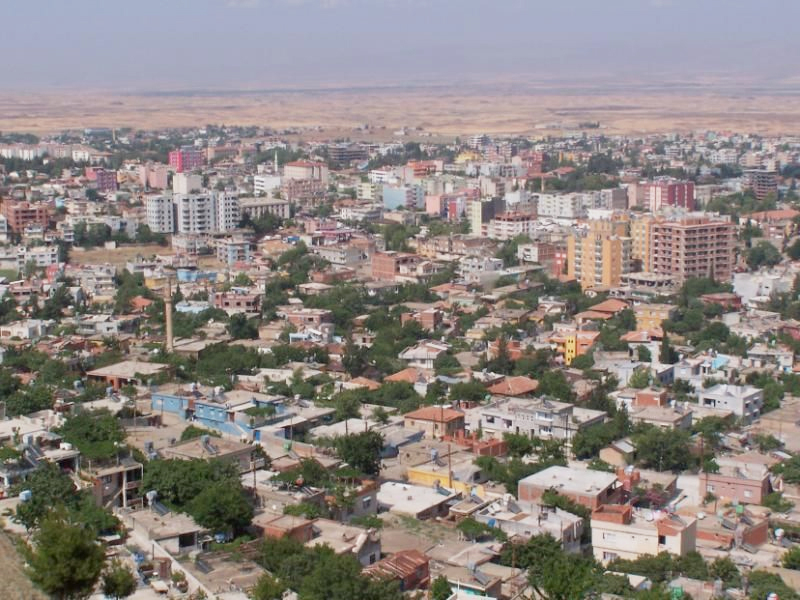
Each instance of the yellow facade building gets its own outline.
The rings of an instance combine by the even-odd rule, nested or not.
[[[568,238],[567,249],[567,257],[568,275],[578,281],[583,289],[620,286],[622,275],[629,273],[631,269],[632,242],[629,236],[629,222],[624,219],[615,219],[611,220],[594,220],[589,222],[589,227],[585,234],[573,234]]]

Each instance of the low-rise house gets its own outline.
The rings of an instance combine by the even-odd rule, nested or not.
[[[202,549],[203,541],[206,533],[206,529],[197,524],[192,517],[186,514],[166,511],[162,506],[158,510],[150,509],[131,511],[123,511],[119,514],[126,525],[147,538],[157,543],[172,556],[181,556]]]
[[[448,506],[452,500],[458,498],[459,494],[447,492],[442,490],[419,486],[401,482],[390,481],[382,484],[378,496],[379,507],[393,513],[418,519],[423,519],[447,516]]]
[[[191,460],[207,460],[214,459],[222,462],[234,464],[240,472],[250,470],[257,466],[263,466],[263,459],[258,459],[256,455],[257,446],[242,443],[233,440],[205,435],[200,436],[165,448],[160,451],[163,457],[168,459]]]
[[[425,436],[431,438],[436,438],[444,436],[456,436],[459,432],[463,433],[465,428],[465,418],[464,413],[445,406],[427,406],[405,414],[404,419],[404,426],[408,429],[424,432]]]
[[[539,502],[546,491],[553,491],[593,510],[604,504],[615,503],[621,498],[622,486],[615,474],[605,472],[560,466],[552,466],[520,480],[518,484],[518,494],[520,502]]]
[[[763,390],[747,385],[741,386],[726,384],[718,384],[705,390],[701,388],[698,392],[698,402],[701,406],[732,411],[738,417],[746,423],[750,423],[759,418],[763,405]]]
[[[591,520],[593,553],[596,560],[605,564],[616,559],[634,560],[642,556],[649,555],[655,556],[664,551],[680,556],[696,550],[696,518],[658,511],[636,510],[628,505],[602,505],[593,510]]]
[[[92,493],[97,505],[106,508],[142,508],[145,490],[141,487],[143,476],[143,465],[131,458],[124,458],[117,464],[82,471],[84,475],[88,477],[92,483]]]
[[[629,416],[632,424],[646,424],[655,426],[662,429],[679,430],[690,430],[692,425],[692,411],[681,406],[645,406],[631,409]]]
[[[770,510],[763,507],[749,505],[745,507],[737,507],[723,508],[716,512],[706,511],[700,508],[687,506],[678,509],[678,513],[687,517],[697,517],[696,538],[699,542],[726,550],[743,547],[756,548],[768,542],[770,538],[769,516]]]
[[[761,504],[766,496],[771,490],[771,484],[769,467],[779,461],[774,458],[754,453],[748,453],[743,455],[715,458],[719,469],[716,473],[700,472],[699,477],[699,495],[702,499],[709,493],[722,501],[735,502],[742,504]]]
[[[397,552],[365,568],[362,573],[380,579],[398,581],[401,591],[405,592],[427,587],[430,583],[429,558],[423,553],[416,549],[410,549]]]
[[[148,383],[149,380],[169,371],[170,365],[132,360],[128,360],[87,372],[87,376],[92,380],[103,382],[117,390],[123,386],[128,384],[141,385]]]
[[[425,369],[433,369],[435,360],[441,355],[449,351],[450,345],[443,342],[428,340],[424,340],[413,346],[405,349],[399,353],[398,358],[407,361],[410,366]]]
[[[313,537],[304,544],[308,547],[328,546],[337,554],[352,555],[364,567],[374,564],[380,560],[381,552],[381,539],[380,532],[374,529],[368,530],[353,526],[346,525],[336,521],[321,518],[313,520],[312,525]]]

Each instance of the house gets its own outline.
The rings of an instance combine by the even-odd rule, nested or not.
[[[404,419],[404,428],[424,432],[426,437],[433,438],[445,436],[456,436],[459,432],[463,433],[465,428],[465,417],[462,412],[442,406],[426,406],[405,414]]]
[[[491,395],[517,397],[530,395],[535,392],[539,385],[538,381],[524,376],[509,376],[486,389]]]
[[[265,537],[274,538],[288,538],[304,544],[312,539],[314,535],[313,528],[313,521],[298,516],[290,515],[284,515],[276,516],[271,513],[263,513],[253,518],[253,528]]]
[[[761,504],[766,496],[771,490],[770,467],[778,462],[778,459],[751,452],[741,455],[726,457],[717,457],[718,472],[714,473],[703,472],[699,473],[699,498],[710,494],[723,501],[745,504]]]
[[[633,463],[635,455],[635,448],[629,440],[619,440],[612,443],[608,446],[600,450],[599,455],[599,459],[615,467],[625,467]]]
[[[657,303],[640,303],[635,305],[633,309],[636,319],[636,329],[640,331],[660,329],[663,322],[671,318],[676,310],[676,305]]]
[[[735,507],[721,508],[713,513],[705,515],[703,519],[698,519],[696,537],[698,541],[709,543],[718,548],[730,549],[739,548],[745,544],[752,547],[758,547],[770,541],[769,517],[770,509],[754,505]],[[702,512],[698,507],[686,506],[678,509],[678,514],[693,517]]]
[[[180,556],[202,549],[203,541],[205,537],[206,529],[197,524],[188,514],[171,512],[165,509],[162,505],[158,505],[158,511],[154,508],[134,511],[122,511],[120,515],[125,525],[149,539],[157,543],[172,556]]]
[[[689,431],[691,429],[692,423],[692,411],[681,406],[669,407],[671,406],[644,406],[642,407],[636,407],[631,410],[629,415],[630,419],[633,424],[647,424],[664,429]]]
[[[452,500],[458,498],[459,494],[448,492],[442,489],[436,489],[395,481],[388,481],[381,485],[378,495],[378,502],[381,509],[400,515],[422,520],[428,518],[443,517],[448,514],[448,506]]]
[[[256,454],[256,446],[224,438],[201,435],[201,436],[161,449],[160,454],[167,459],[190,460],[207,460],[214,459],[226,463],[233,463],[240,472],[251,470],[255,466],[263,465],[263,459],[257,461]]]
[[[718,384],[708,389],[701,389],[698,393],[698,402],[701,406],[725,410],[730,410],[747,424],[755,420],[760,416],[763,405],[763,391],[750,385],[741,386],[726,384]]]
[[[429,559],[425,554],[416,549],[410,549],[397,552],[367,567],[362,571],[366,575],[380,579],[395,581],[399,582],[400,590],[404,592],[410,591],[420,588],[426,588],[430,582]]]
[[[398,358],[407,361],[409,366],[432,370],[436,359],[450,349],[450,345],[443,342],[439,342],[430,340],[423,340],[416,345],[407,348],[399,353]]]
[[[103,382],[117,390],[123,386],[128,384],[141,385],[145,384],[151,379],[170,370],[169,365],[133,360],[128,360],[87,372],[87,375],[91,380]]]
[[[143,465],[131,458],[123,458],[117,465],[82,471],[90,480],[92,484],[92,494],[97,505],[106,508],[116,507],[129,508],[141,508],[143,504],[143,495],[145,490],[140,489],[143,477]]]
[[[332,520],[319,518],[314,520],[311,525],[313,538],[305,542],[306,547],[327,546],[337,554],[353,555],[363,567],[377,563],[381,556],[381,536],[379,531],[374,529],[367,530],[357,527],[348,525]]]
[[[593,510],[604,504],[617,502],[621,496],[621,484],[618,480],[616,475],[611,473],[560,466],[552,466],[520,480],[518,484],[520,502],[540,502],[544,493],[551,490]]]
[[[591,516],[592,544],[595,560],[606,564],[616,559],[634,560],[642,556],[649,555],[655,556],[663,552],[681,556],[694,551],[696,547],[696,518],[688,516],[680,516],[666,512],[645,510],[641,511],[627,505],[602,505],[594,509]]]

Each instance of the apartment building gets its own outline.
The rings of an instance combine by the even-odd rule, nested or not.
[[[175,231],[175,222],[173,200],[172,195],[159,195],[145,197],[145,213],[146,223],[152,232],[157,233],[170,234]]]
[[[209,233],[215,231],[216,211],[214,197],[209,193],[203,194],[174,194],[173,199],[175,207],[175,224],[177,232],[183,234],[196,234]]]
[[[283,175],[284,179],[299,180],[313,180],[318,181],[325,185],[328,185],[329,176],[329,172],[328,168],[324,163],[308,161],[295,161],[287,163],[284,167],[284,171]]]
[[[12,201],[6,198],[2,204],[2,213],[7,221],[8,228],[15,233],[20,233],[27,227],[31,225],[37,225],[47,230],[50,222],[50,208],[45,204]]]
[[[170,167],[178,173],[182,173],[186,171],[191,171],[202,167],[205,163],[205,154],[202,149],[195,148],[191,146],[185,146],[180,149],[172,151],[168,154],[168,162]]]
[[[377,221],[381,219],[383,214],[383,210],[381,204],[371,203],[364,203],[346,206],[342,206],[339,215],[340,219],[344,221]]]
[[[660,511],[638,510],[628,505],[602,505],[593,510],[591,518],[592,544],[595,559],[605,564],[617,559],[633,560],[646,555],[656,556],[662,552],[680,556],[695,551],[697,523],[695,518]]]
[[[252,198],[240,198],[239,203],[240,212],[242,216],[248,215],[250,219],[255,220],[262,218],[268,215],[272,215],[281,219],[287,219],[291,217],[290,208],[290,203],[286,200],[274,198],[250,197]]]
[[[690,181],[681,181],[670,178],[663,178],[642,184],[640,191],[643,195],[643,204],[652,212],[657,212],[663,208],[672,207],[679,207],[690,211],[695,209],[694,183]]]
[[[327,183],[319,180],[310,179],[298,180],[284,177],[281,186],[281,196],[287,201],[291,203],[308,201],[312,202],[324,199],[327,192]]]
[[[631,251],[631,257],[634,267],[639,267],[639,270],[647,272],[652,271],[651,239],[652,233],[652,226],[656,219],[653,215],[645,214],[645,215],[633,213],[629,223],[629,234],[632,240]]]
[[[103,193],[111,191],[116,191],[118,188],[117,172],[116,171],[99,168],[93,168],[95,185],[96,191]]]
[[[761,504],[766,495],[771,492],[770,475],[770,466],[778,460],[756,454],[747,453],[737,456],[717,457],[716,461],[719,468],[716,473],[700,472],[699,477],[699,494],[701,498],[710,493],[723,502],[732,502],[740,504]]]
[[[241,211],[238,197],[234,194],[222,192],[212,192],[212,196],[216,212],[215,223],[215,231],[220,232],[227,232],[237,228],[241,219]]]
[[[563,220],[570,221],[578,219],[586,218],[588,208],[594,207],[587,204],[587,199],[586,195],[578,193],[571,193],[569,194],[540,194],[538,197],[537,212],[540,217],[546,217],[558,220]]]
[[[489,221],[486,237],[502,241],[509,240],[522,235],[529,236],[533,233],[536,222],[536,215],[532,213],[518,212],[505,212],[497,215]]]
[[[402,266],[413,266],[418,264],[421,260],[420,256],[413,254],[390,251],[388,252],[377,252],[372,255],[371,264],[371,274],[374,279],[384,281],[394,281],[399,274]]]
[[[595,341],[600,335],[598,331],[582,330],[572,327],[556,328],[551,335],[547,338],[547,342],[551,345],[556,356],[561,358],[566,365],[569,365],[575,357],[585,354],[591,348]]]
[[[598,287],[615,287],[620,285],[622,277],[631,271],[632,240],[628,235],[628,222],[620,220],[594,220],[589,223],[588,231],[574,233],[567,239],[567,263],[568,275],[576,279],[584,290]]]
[[[735,244],[735,226],[730,221],[720,218],[691,217],[672,221],[653,222],[651,232],[651,242],[652,272],[663,275],[670,275],[678,285],[691,278],[712,276],[719,281],[729,281],[733,273]]]
[[[778,178],[777,172],[759,169],[755,169],[744,172],[746,184],[753,192],[757,199],[761,200],[765,198],[770,194],[777,194]]]
[[[633,308],[636,319],[636,327],[638,331],[652,330],[660,328],[663,322],[671,317],[676,309],[675,305],[659,303],[650,304],[644,303],[634,304]]]
[[[389,185],[383,185],[382,194],[383,207],[388,210],[394,210],[401,207],[412,209],[416,209],[423,208],[425,204],[425,198],[422,186],[416,185],[393,186]]]
[[[280,189],[282,181],[280,176],[274,175],[261,174],[253,176],[253,185],[254,193],[258,195],[263,195],[272,196],[275,191]]]
[[[224,310],[230,314],[235,313],[250,313],[254,314],[259,313],[261,296],[256,293],[247,293],[235,291],[221,293],[215,294],[213,301],[214,307],[219,309]]]

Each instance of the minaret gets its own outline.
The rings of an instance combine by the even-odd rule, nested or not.
[[[172,353],[174,349],[173,340],[173,327],[172,304],[171,285],[171,281],[168,277],[167,284],[167,292],[164,300],[165,302],[165,312],[166,334],[165,347],[167,352]]]
[[[278,153],[277,149],[275,149],[274,158],[274,170],[275,176],[279,174]]]

